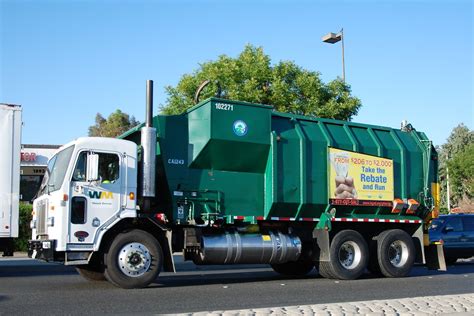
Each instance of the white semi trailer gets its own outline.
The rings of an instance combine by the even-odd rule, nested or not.
[[[20,177],[20,159],[21,141],[22,109],[20,105],[0,104],[0,252],[5,256],[9,256],[13,255],[14,248],[13,239],[18,237],[19,229],[19,199]]]

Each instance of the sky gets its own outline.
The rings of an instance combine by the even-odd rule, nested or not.
[[[342,74],[341,44],[322,43],[321,36],[344,29],[346,80],[351,86],[353,95],[361,99],[362,107],[352,121],[399,128],[402,120],[408,120],[417,130],[425,132],[435,145],[442,145],[456,125],[463,123],[472,130],[474,126],[473,74],[473,2],[465,0],[439,1],[277,1],[213,0],[175,1],[35,0],[0,0],[0,103],[22,104],[24,126],[22,140],[23,144],[62,144],[86,135],[98,112],[107,117],[118,108],[144,122],[146,79],[154,80],[155,115],[159,113],[158,107],[166,104],[168,98],[163,87],[177,84],[182,75],[198,69],[200,63],[212,60],[223,54],[235,57],[249,44],[262,47],[275,64],[281,60],[290,60],[306,69],[319,71],[324,83],[335,79]]]

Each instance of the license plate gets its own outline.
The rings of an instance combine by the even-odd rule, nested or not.
[[[45,249],[50,249],[51,247],[51,242],[49,241],[45,241],[47,242],[42,242],[42,248]]]

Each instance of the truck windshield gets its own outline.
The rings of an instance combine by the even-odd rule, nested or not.
[[[60,189],[64,179],[65,175],[74,147],[75,146],[71,146],[59,152],[55,155],[49,160],[47,168],[42,184],[38,193],[42,194],[46,192],[52,192]]]

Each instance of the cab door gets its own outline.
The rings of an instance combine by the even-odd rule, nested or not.
[[[113,152],[99,152],[83,151],[78,154],[76,164],[72,175],[70,193],[71,198],[69,223],[70,227],[69,232],[69,244],[93,244],[95,236],[99,230],[113,220],[120,211],[122,198],[121,195],[123,167],[122,157],[119,153]],[[91,155],[98,157],[98,178],[93,180],[87,179],[88,162]]]
[[[458,249],[463,247],[463,243],[462,239],[463,233],[463,227],[462,218],[459,216],[453,216],[448,218],[445,226],[443,229],[443,235],[442,239],[444,240],[444,247],[447,249]]]

